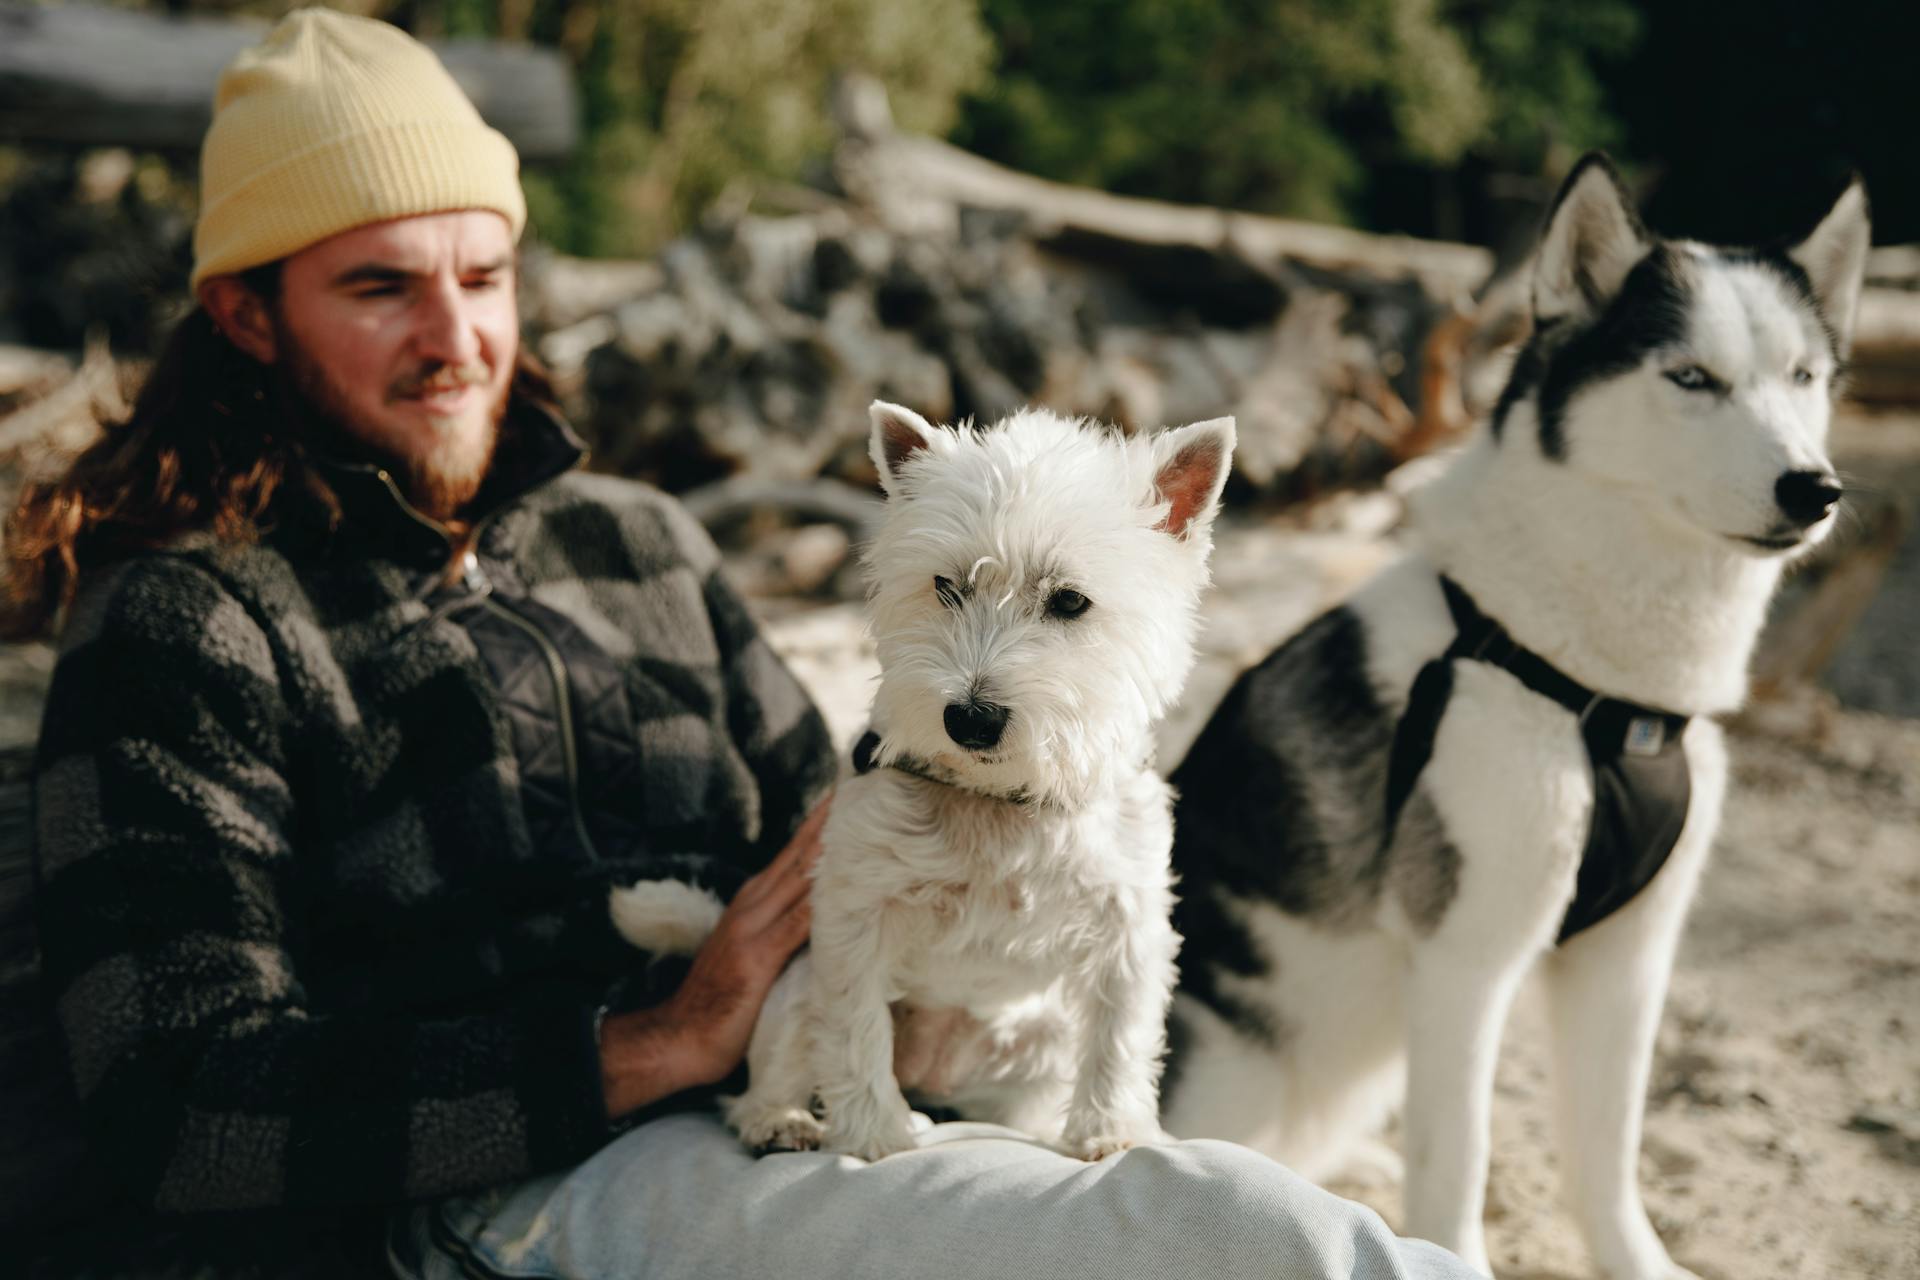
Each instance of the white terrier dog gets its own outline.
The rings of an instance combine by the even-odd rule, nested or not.
[[[1135,439],[1031,409],[988,429],[937,428],[907,409],[875,403],[871,446],[888,498],[882,529],[865,556],[882,674],[856,776],[842,785],[826,827],[813,890],[812,943],[771,992],[749,1051],[750,1087],[727,1111],[744,1142],[757,1148],[826,1148],[874,1159],[915,1146],[909,1106],[895,1077],[896,1041],[938,1044],[942,1057],[918,1082],[918,1095],[1031,1132],[1086,1160],[1164,1138],[1158,1119],[1158,1079],[1179,939],[1171,927],[1170,790],[1152,766],[1152,728],[1187,678],[1215,511],[1235,445],[1232,420],[1220,419]],[[662,917],[648,885],[615,894],[615,917],[631,941],[652,946]]]

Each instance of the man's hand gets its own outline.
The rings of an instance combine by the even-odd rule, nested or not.
[[[680,1090],[723,1080],[743,1060],[761,1005],[790,958],[807,939],[810,926],[810,872],[821,850],[820,835],[832,800],[830,795],[811,813],[789,843],[767,867],[746,882],[722,914],[674,996],[655,1008],[608,1017],[602,1027],[601,1062],[608,1115],[615,1118]]]

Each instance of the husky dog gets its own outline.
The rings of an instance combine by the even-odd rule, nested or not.
[[[870,448],[888,497],[882,525],[865,556],[881,676],[856,776],[841,784],[825,829],[814,883],[811,945],[769,994],[749,1051],[749,1091],[729,1103],[727,1117],[749,1147],[826,1148],[874,1159],[914,1146],[910,1110],[895,1075],[896,1040],[954,1048],[916,1080],[920,1096],[1030,1131],[1087,1160],[1160,1139],[1157,1090],[1178,940],[1172,928],[1170,792],[1152,765],[1152,727],[1181,689],[1192,664],[1196,604],[1207,582],[1212,523],[1235,443],[1230,418],[1134,438],[1029,409],[985,430],[935,427],[905,408],[875,403]]]
[[[1869,239],[1865,194],[1854,184],[1806,240],[1779,250],[1725,250],[1648,234],[1602,156],[1587,157],[1560,190],[1532,270],[1533,331],[1485,431],[1411,504],[1416,549],[1239,679],[1175,774],[1179,929],[1189,941],[1175,1012],[1166,1123],[1174,1135],[1243,1140],[1315,1178],[1340,1173],[1404,1091],[1405,1229],[1488,1269],[1482,1222],[1496,1053],[1512,995],[1538,961],[1551,998],[1559,1135],[1567,1195],[1601,1271],[1619,1280],[1682,1276],[1648,1222],[1634,1178],[1652,1046],[1682,920],[1715,833],[1727,766],[1714,716],[1743,701],[1749,656],[1783,566],[1830,531],[1840,491],[1825,450],[1836,378],[1846,354]]]

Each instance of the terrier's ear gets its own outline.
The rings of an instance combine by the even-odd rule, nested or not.
[[[1556,198],[1534,263],[1533,302],[1535,322],[1596,313],[1617,293],[1630,270],[1653,248],[1652,239],[1640,222],[1614,168],[1603,153],[1591,152],[1573,168]]]
[[[1850,347],[1871,236],[1868,202],[1863,182],[1856,176],[1821,222],[1803,241],[1788,250],[1788,256],[1806,272],[1815,298],[1835,337],[1838,355],[1844,359]]]
[[[870,407],[871,424],[870,454],[879,474],[883,488],[891,495],[898,481],[901,467],[912,454],[930,447],[936,429],[919,415],[904,407],[876,400]]]
[[[1154,482],[1156,496],[1170,506],[1157,528],[1183,540],[1210,528],[1231,465],[1236,437],[1235,419],[1224,417],[1160,432],[1152,440],[1155,465]]]

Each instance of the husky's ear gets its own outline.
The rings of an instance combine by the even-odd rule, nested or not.
[[[1835,335],[1839,355],[1844,357],[1849,350],[1871,237],[1868,202],[1863,182],[1856,176],[1817,227],[1802,242],[1788,250],[1788,256],[1805,271],[1819,307]]]
[[[1183,540],[1209,528],[1230,468],[1236,440],[1235,419],[1224,417],[1160,432],[1152,438],[1155,492],[1159,500],[1169,504],[1169,510],[1157,528]]]
[[[1614,168],[1602,152],[1590,152],[1573,168],[1556,198],[1535,260],[1533,290],[1535,322],[1596,313],[1616,294],[1631,268],[1652,249],[1652,242],[1636,214]]]
[[[912,454],[930,447],[937,430],[921,416],[904,407],[877,400],[870,405],[871,428],[870,455],[879,473],[883,488],[891,495],[895,489],[901,467]]]

